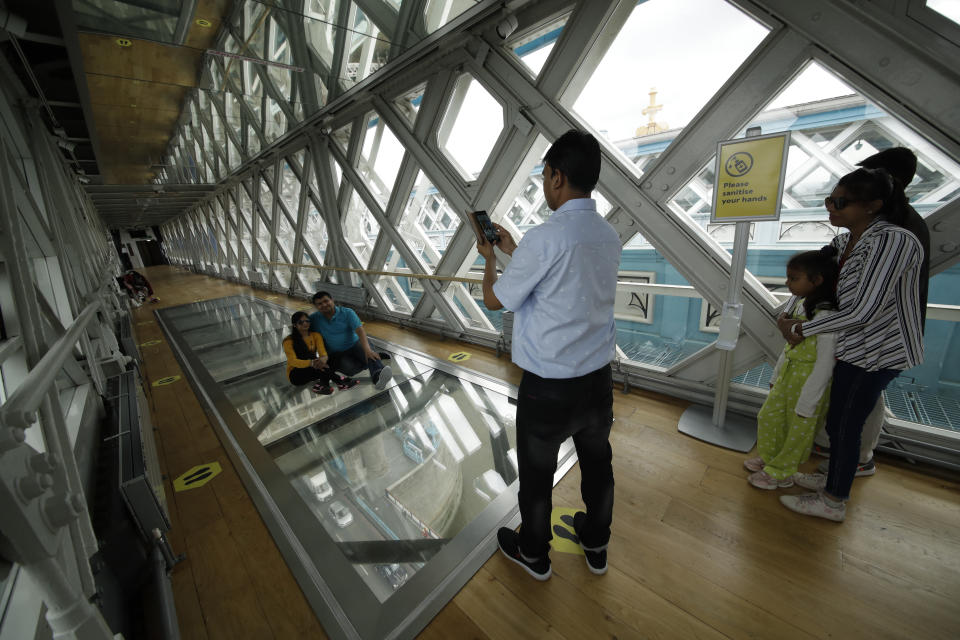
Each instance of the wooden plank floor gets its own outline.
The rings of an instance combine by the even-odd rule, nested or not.
[[[780,506],[776,492],[759,491],[746,484],[741,455],[679,435],[676,422],[686,403],[643,391],[616,395],[613,446],[616,483],[616,505],[607,576],[590,575],[581,556],[552,553],[554,576],[540,584],[496,553],[420,635],[428,639],[605,638],[960,638],[960,481],[944,472],[923,473],[900,461],[880,457],[877,475],[854,482],[854,501],[843,524],[797,516]],[[224,472],[202,488],[175,494],[167,481],[167,495],[173,517],[172,546],[188,558],[174,570],[173,583],[183,638],[326,638],[248,497],[188,383],[183,380],[150,390],[154,424],[158,429],[162,466],[170,479],[195,465],[218,460]],[[297,309],[306,309],[306,303],[168,267],[152,267],[146,272],[162,301],[133,311],[138,344],[160,338],[160,345],[141,347],[148,381],[182,373],[152,315],[156,308],[248,292]],[[369,334],[443,358],[460,349],[473,354],[465,365],[516,384],[520,371],[486,349],[379,322],[369,322]],[[555,506],[579,507],[579,469],[575,466],[554,491]]]

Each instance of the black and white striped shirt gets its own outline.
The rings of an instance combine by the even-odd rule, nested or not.
[[[835,314],[802,323],[801,330],[804,336],[828,332],[837,332],[836,355],[838,359],[871,371],[886,369],[905,370],[923,362],[923,339],[918,288],[923,252],[920,242],[913,234],[903,228],[878,219],[865,230],[840,271],[837,292],[839,311]],[[842,256],[850,236],[846,232],[836,237],[831,243]]]

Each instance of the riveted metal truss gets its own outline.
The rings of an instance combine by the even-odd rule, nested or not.
[[[481,1],[435,30],[438,17],[425,11],[459,4],[404,0],[399,6],[380,0],[326,2],[317,0],[285,9],[241,1],[218,39],[218,46],[242,55],[294,65],[303,72],[220,58],[208,60],[202,88],[190,96],[170,151],[171,163],[199,183],[205,175],[219,182],[217,194],[165,228],[168,255],[181,264],[296,293],[308,294],[316,280],[362,283],[370,295],[369,314],[494,346],[501,340],[477,299],[464,284],[420,280],[415,302],[397,278],[314,271],[301,265],[311,264],[453,276],[469,274],[476,251],[466,211],[488,209],[512,232],[537,221],[542,201],[517,199],[518,192],[534,193],[539,182],[532,173],[548,143],[570,128],[586,126],[572,106],[638,3],[632,0]],[[708,203],[711,184],[700,174],[715,152],[717,141],[734,137],[811,62],[821,65],[892,116],[883,122],[892,140],[909,140],[921,155],[952,169],[960,162],[960,113],[952,97],[960,81],[958,44],[929,31],[902,7],[880,9],[872,4],[777,0],[732,0],[732,4],[767,28],[767,35],[666,148],[639,169],[610,143],[604,142],[599,192],[609,205],[606,216],[626,244],[639,233],[711,306],[720,306],[730,279],[730,254],[692,217]],[[470,177],[444,149],[467,92],[465,76],[493,98],[504,116],[478,174]],[[677,362],[662,366],[632,361],[621,351],[619,370],[660,389],[704,401],[712,397],[720,357],[712,345]],[[744,283],[743,337],[734,361],[737,372],[773,359],[783,345],[773,321],[780,302],[749,272]],[[534,76],[513,54],[495,29],[508,12],[516,16],[520,34],[542,28],[561,16],[569,16],[542,69]],[[958,202],[954,200],[930,216],[933,274],[957,263]],[[809,157],[794,181],[821,167],[838,176],[850,169],[837,154],[860,130],[852,123],[825,147],[797,132],[793,140]],[[426,206],[427,197],[412,197],[421,171],[435,191],[430,197],[455,217],[435,247],[420,221],[413,230],[401,224],[411,207]],[[404,150],[387,180],[378,171],[384,137],[396,139]],[[749,411],[762,400],[763,392],[735,389],[732,407]],[[686,188],[699,197],[687,206],[678,205],[677,196]],[[308,230],[320,225],[326,240],[322,250]],[[359,219],[379,228],[375,234],[352,226]],[[411,91],[417,94],[416,105],[400,103]],[[800,206],[788,193],[784,206]]]

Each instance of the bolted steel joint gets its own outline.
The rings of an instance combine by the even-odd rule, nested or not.
[[[50,529],[55,532],[59,528],[66,526],[79,516],[84,507],[82,498],[79,494],[75,494],[63,495],[63,494],[52,496],[44,501],[42,509],[45,518]]]
[[[52,473],[59,464],[59,458],[54,454],[44,452],[36,454],[30,458],[29,464],[31,469],[38,473],[47,474]]]
[[[0,427],[0,454],[18,448],[25,440],[25,430],[18,427],[14,427],[4,428]]]
[[[16,480],[16,488],[18,493],[23,501],[27,502],[36,498],[42,495],[53,486],[54,482],[51,475],[43,473],[35,473]]]

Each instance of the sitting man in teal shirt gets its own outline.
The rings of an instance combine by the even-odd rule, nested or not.
[[[366,366],[377,389],[383,389],[392,377],[392,369],[381,362],[381,357],[390,358],[385,354],[379,354],[371,349],[360,319],[352,309],[335,305],[334,301],[328,292],[320,291],[313,296],[312,302],[317,311],[310,315],[311,331],[319,332],[322,336],[329,356],[328,365],[332,371],[339,371],[347,376],[355,375]]]

